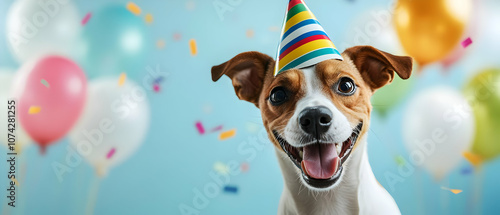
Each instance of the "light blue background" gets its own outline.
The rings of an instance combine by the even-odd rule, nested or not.
[[[187,1],[135,1],[145,13],[152,13],[155,21],[149,28],[154,43],[159,39],[165,39],[166,45],[163,50],[153,49],[143,67],[160,65],[160,70],[169,74],[163,83],[160,93],[149,92],[152,116],[149,133],[142,147],[129,159],[121,165],[111,170],[110,174],[99,183],[95,214],[179,214],[179,204],[191,205],[194,197],[193,189],[202,190],[205,185],[213,181],[209,175],[215,162],[244,161],[249,156],[239,154],[237,149],[240,144],[257,135],[249,126],[257,126],[257,131],[262,129],[260,113],[252,104],[239,101],[235,95],[229,79],[223,78],[217,83],[211,82],[210,67],[223,62],[241,52],[255,50],[274,56],[280,32],[268,30],[272,26],[281,27],[287,0],[266,1],[244,0],[220,20],[211,0],[196,0],[194,10],[186,10]],[[484,164],[482,171],[471,174],[461,174],[461,169],[470,165],[464,160],[445,180],[435,181],[425,170],[421,169],[400,183],[390,192],[404,214],[470,214],[474,213],[495,214],[500,210],[499,197],[500,160]],[[37,147],[31,147],[19,158],[24,160],[17,166],[26,177],[22,180],[16,209],[9,211],[13,214],[84,214],[89,203],[89,190],[95,186],[96,177],[92,168],[84,163],[65,176],[63,182],[59,182],[51,167],[52,162],[64,162],[68,141],[65,139],[50,147],[46,156],[39,155]],[[238,194],[222,193],[209,200],[209,204],[200,214],[276,214],[283,183],[271,143],[262,150],[257,152],[255,160],[249,162],[250,171],[230,177],[230,184],[238,187]],[[401,122],[407,99],[384,118],[373,113],[368,141],[370,161],[374,172],[382,185],[389,186],[383,175],[388,171],[397,173],[397,165],[393,158],[399,154],[408,159],[408,155],[402,143]],[[336,44],[340,45],[342,40],[349,40],[347,30],[350,24],[373,8],[388,8],[388,1],[382,0],[308,0],[308,4]],[[486,66],[479,59],[492,55],[498,56],[497,50],[486,49],[487,44],[478,45],[476,53],[452,68],[447,75],[442,75],[440,65],[429,66],[417,79],[408,99],[417,92],[431,86],[446,85],[460,89],[472,70],[476,70]],[[12,0],[2,0],[0,4],[0,67],[16,68],[20,66],[10,54],[5,41],[5,17]],[[225,141],[219,141],[216,133],[199,136],[193,124],[198,120],[202,121],[207,129],[223,124],[225,129],[237,128],[237,136]],[[129,1],[81,1],[76,1],[81,17],[90,11],[95,11],[112,2],[117,2],[124,5]],[[197,40],[199,54],[194,57],[190,56],[188,42],[192,38]],[[458,195],[442,190],[441,186],[465,190]],[[3,175],[0,180],[1,197],[8,182]],[[254,38],[246,38],[246,29],[254,29]],[[183,38],[178,42],[173,39],[173,34],[179,32]],[[2,198],[1,211],[6,212],[5,203]],[[0,158],[4,158],[6,150],[1,149]],[[2,161],[2,176],[6,166]]]

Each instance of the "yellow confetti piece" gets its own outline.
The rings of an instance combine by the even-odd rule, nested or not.
[[[269,31],[274,32],[278,32],[279,31],[279,27],[275,26],[271,26],[270,28],[269,26]]]
[[[235,136],[236,132],[236,129],[233,129],[223,132],[219,135],[219,139],[221,140],[225,140],[234,136]]]
[[[441,187],[441,189],[450,191],[451,192],[455,194],[459,194],[459,193],[463,192],[463,190],[457,189],[452,189],[445,187]]]
[[[28,113],[31,114],[37,114],[41,111],[41,107],[37,106],[31,106],[29,109]]]
[[[162,49],[165,47],[165,41],[163,39],[159,39],[156,44],[157,48]]]
[[[153,16],[152,15],[148,13],[148,14],[145,15],[145,21],[147,24],[151,24],[153,21]]]
[[[221,174],[226,175],[229,173],[229,167],[225,164],[221,162],[216,162],[213,167],[215,171],[216,171]]]
[[[20,186],[19,181],[18,183],[17,179],[13,178],[10,179],[17,185],[15,186]]]
[[[121,73],[119,78],[118,85],[119,86],[121,86],[125,83],[126,79],[126,73]]]
[[[246,33],[246,36],[249,38],[253,38],[254,36],[254,31],[252,29],[248,29]]]
[[[463,155],[465,159],[469,161],[469,162],[475,166],[476,166],[480,165],[483,161],[483,160],[480,156],[470,152],[465,151],[467,152],[463,152]]]
[[[194,39],[190,39],[189,41],[190,51],[192,56],[196,56],[198,51],[197,48],[196,40]]]
[[[141,14],[141,10],[139,6],[138,6],[134,3],[132,2],[128,2],[130,3],[127,3],[126,7],[129,11],[135,15],[139,15]]]

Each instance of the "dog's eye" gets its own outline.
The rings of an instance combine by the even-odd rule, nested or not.
[[[353,81],[353,80],[347,77],[342,77],[338,83],[337,88],[337,92],[343,95],[350,95],[354,94],[355,90],[356,90],[356,86]]]
[[[272,105],[280,105],[287,101],[288,99],[287,91],[282,87],[275,87],[271,92],[271,93],[269,97],[269,101],[270,101]]]

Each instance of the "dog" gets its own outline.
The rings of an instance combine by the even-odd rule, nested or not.
[[[344,60],[329,59],[304,69],[291,69],[276,76],[272,76],[276,61],[271,56],[258,52],[246,52],[239,54],[225,63],[212,67],[211,74],[214,82],[226,75],[231,79],[236,94],[239,99],[253,103],[261,112],[263,123],[269,138],[274,145],[284,180],[284,186],[277,214],[400,214],[399,208],[393,198],[376,180],[368,160],[366,145],[371,112],[372,108],[370,98],[376,90],[391,82],[396,74],[403,79],[408,79],[412,71],[412,58],[407,56],[396,56],[379,50],[370,46],[356,46],[347,49],[341,54]]]

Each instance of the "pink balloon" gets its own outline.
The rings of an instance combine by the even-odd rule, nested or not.
[[[31,137],[40,147],[42,153],[45,152],[46,147],[64,136],[73,126],[82,112],[86,98],[86,89],[87,85],[85,75],[78,65],[66,58],[58,56],[48,56],[38,60],[27,72],[27,74],[21,75],[18,83],[22,83],[21,89],[18,102],[18,111],[20,122],[26,131]]]

